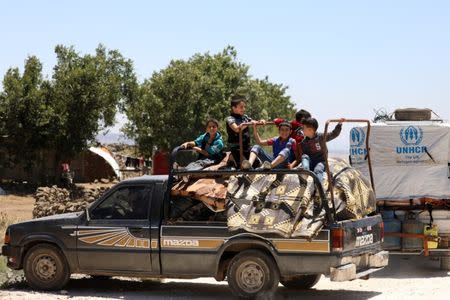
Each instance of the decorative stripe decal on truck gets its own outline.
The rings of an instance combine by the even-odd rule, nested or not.
[[[162,250],[167,249],[177,249],[190,250],[194,249],[203,250],[217,250],[230,239],[238,237],[239,235],[228,237],[206,237],[184,236],[161,236],[161,246]],[[290,239],[264,238],[258,235],[254,236],[264,239],[273,245],[276,250],[281,253],[303,252],[324,253],[330,253],[330,235],[328,230],[324,230],[324,235],[326,236],[321,239],[315,239],[311,241],[304,239]]]
[[[104,229],[82,230],[76,231],[70,235],[73,236],[77,236],[79,241],[89,244],[94,244],[104,246],[118,247],[133,248],[150,248],[150,239],[143,238],[139,238],[134,236],[125,228],[115,228],[113,229]],[[157,244],[156,242],[155,248],[157,248]],[[154,248],[152,241],[152,248]]]
[[[312,241],[310,242],[306,240],[271,240],[272,243],[278,252],[313,252],[330,253],[330,246],[329,242],[316,242]]]
[[[89,244],[95,244],[101,246],[149,249],[158,250],[158,241],[145,238],[139,238],[132,235],[127,228],[107,228],[103,229],[98,229],[74,231],[71,235],[77,237],[79,241]],[[311,241],[304,239],[294,239],[272,238],[262,237],[255,234],[258,238],[261,238],[273,245],[277,252],[284,253],[309,252],[316,253],[330,253],[330,235],[328,230],[325,231],[321,239],[314,239]],[[230,239],[238,237],[240,234],[236,236],[220,237],[173,236],[161,236],[161,246],[162,250],[174,249],[187,250],[207,250],[216,251]]]

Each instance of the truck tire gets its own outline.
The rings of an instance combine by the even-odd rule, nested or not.
[[[235,295],[244,298],[253,298],[259,295],[273,292],[278,286],[280,276],[277,265],[272,258],[260,251],[256,250],[246,250],[236,255],[231,261],[227,273],[227,279],[230,288]]]
[[[399,109],[395,110],[394,114],[395,116],[395,120],[402,121],[423,121],[430,120],[431,118],[431,112],[433,112],[429,109],[407,108],[403,109]]]
[[[282,285],[289,289],[307,289],[311,288],[320,280],[321,274],[314,274],[310,275],[304,275],[296,276],[296,277],[284,280],[281,280]]]
[[[44,290],[60,290],[66,285],[70,278],[70,272],[69,267],[65,258],[61,251],[57,247],[47,244],[39,244],[32,247],[27,253],[24,259],[24,271],[25,277],[28,283],[33,289]]]

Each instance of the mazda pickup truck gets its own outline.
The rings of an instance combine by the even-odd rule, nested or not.
[[[329,275],[332,281],[343,281],[364,278],[387,265],[388,253],[382,250],[383,234],[383,224],[381,216],[376,213],[357,220],[338,220],[333,217],[334,206],[330,205],[323,190],[319,193],[327,209],[326,223],[312,239],[290,237],[286,238],[273,233],[253,233],[242,230],[230,231],[226,219],[187,220],[170,218],[173,202],[169,192],[173,183],[174,171],[170,175],[144,176],[120,182],[82,212],[57,215],[36,219],[11,225],[7,228],[1,254],[7,257],[7,267],[17,270],[23,269],[27,282],[35,290],[55,290],[63,288],[74,273],[88,274],[94,276],[111,276],[177,278],[213,277],[218,281],[227,280],[232,292],[241,297],[253,297],[262,292],[273,290],[281,283],[287,288],[304,289],[312,287],[319,279],[322,274]],[[314,177],[313,173],[301,170],[251,171],[246,173],[283,173],[288,174],[305,172]],[[212,175],[231,173],[239,175],[242,171],[218,171]],[[179,172],[186,177],[189,172]]]

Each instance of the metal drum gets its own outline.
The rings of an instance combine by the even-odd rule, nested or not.
[[[384,223],[384,230],[386,233],[391,232],[400,233],[402,230],[402,226],[401,221],[396,218],[395,217],[394,211],[383,211],[382,214],[383,219]],[[400,237],[385,237],[384,239],[383,248],[387,250],[400,250],[402,246],[401,239]]]
[[[411,212],[407,216],[405,220],[402,225],[402,233],[419,234],[423,234],[424,224],[418,220],[417,215]],[[423,239],[419,238],[402,238],[402,250],[409,251],[415,251],[423,249]]]

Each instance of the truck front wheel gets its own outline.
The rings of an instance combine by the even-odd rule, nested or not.
[[[33,289],[46,290],[58,290],[65,286],[70,278],[70,271],[65,258],[59,249],[54,246],[47,244],[39,244],[32,247],[27,253],[24,259],[24,271],[25,277],[28,283]]]
[[[240,297],[248,298],[252,298],[259,295],[272,292],[277,288],[279,281],[279,274],[277,265],[272,258],[260,251],[254,250],[246,250],[235,256],[230,263],[227,274],[227,278],[229,286],[234,294]]]
[[[321,274],[314,274],[310,275],[303,275],[297,276],[293,278],[285,279],[281,280],[282,285],[290,289],[307,289],[311,288],[320,280]]]

